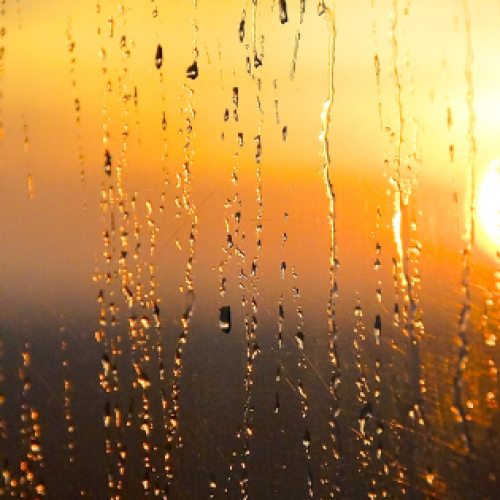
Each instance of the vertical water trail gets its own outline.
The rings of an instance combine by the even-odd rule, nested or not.
[[[358,374],[356,380],[356,398],[360,409],[358,418],[359,432],[356,432],[357,438],[357,456],[356,456],[358,467],[357,471],[360,475],[360,481],[364,483],[364,489],[368,490],[370,495],[374,495],[373,489],[376,485],[376,480],[373,474],[373,459],[371,452],[374,442],[370,424],[373,416],[373,404],[369,396],[371,392],[367,374],[368,359],[363,360],[363,346],[366,340],[366,329],[362,319],[363,313],[359,292],[356,292],[355,304],[354,311],[355,323],[353,331],[353,351],[355,355],[355,363]]]
[[[116,221],[117,246],[113,246],[113,263],[115,267],[114,274],[121,279],[122,293],[130,311],[135,305],[136,301],[134,273],[129,268],[128,255],[129,257],[128,238],[129,212],[128,199],[123,180],[126,175],[128,163],[127,154],[128,126],[125,120],[127,100],[122,98],[127,94],[126,80],[127,68],[122,59],[122,65],[116,69],[117,73],[116,81],[109,91],[116,93],[121,104],[117,124],[122,128],[122,132],[116,142],[113,136],[110,140],[120,146],[118,157],[115,163],[115,185],[110,187],[112,191],[111,197],[117,207],[116,217],[111,220],[112,225]],[[107,410],[111,439],[110,460],[114,475],[114,482],[115,500],[121,499],[126,470],[125,462],[120,453],[125,441],[121,428],[120,407],[118,396],[120,387],[118,379],[120,360],[122,353],[122,338],[111,336],[111,353],[112,365],[111,372],[113,392]],[[125,22],[123,5],[118,2],[116,18],[108,18],[109,38],[123,50],[125,37],[124,30]],[[127,324],[132,353],[134,351],[137,334],[134,316],[130,314]],[[119,30],[117,38],[113,35]],[[134,379],[133,386],[138,385]]]
[[[159,71],[160,95],[162,103],[161,106],[164,107],[165,97],[165,90],[163,86],[163,72],[162,68],[164,60],[164,52],[162,44],[160,42],[157,32],[155,32],[155,40],[157,44],[155,56],[155,68]],[[165,184],[169,184],[168,157],[168,152],[166,132],[167,132],[167,122],[166,113],[163,109],[160,116],[162,117],[161,124],[163,133],[162,136],[163,147],[162,154],[162,167],[165,174]],[[156,5],[153,11],[153,19],[158,18],[158,13]],[[137,86],[135,89],[135,101],[137,107]],[[137,127],[139,127],[139,123],[137,121]]]
[[[342,457],[342,444],[340,440],[340,406],[338,389],[341,382],[341,372],[337,348],[336,301],[338,294],[337,276],[338,266],[337,249],[338,249],[336,225],[335,191],[331,178],[331,158],[329,137],[331,118],[331,113],[335,92],[334,77],[336,38],[335,10],[333,5],[328,8],[324,1],[320,0],[318,7],[318,15],[325,15],[329,37],[328,62],[328,92],[327,97],[323,105],[322,117],[322,131],[319,138],[322,145],[323,164],[322,171],[326,192],[329,202],[328,218],[330,233],[329,251],[330,255],[329,264],[329,293],[327,311],[329,343],[329,355],[331,367],[331,375],[330,390],[332,399],[331,408],[331,419],[329,423],[331,427],[332,455],[334,462],[331,480],[329,479],[331,496],[341,498],[343,494],[342,479],[340,464]]]
[[[193,123],[195,116],[193,95],[195,91],[184,85],[187,95],[187,104],[182,113],[187,113],[185,133],[185,155],[181,180],[182,188],[182,204],[187,216],[191,218],[191,228],[189,236],[189,251],[184,274],[185,309],[181,317],[182,332],[178,337],[174,361],[173,376],[171,395],[171,404],[169,412],[169,423],[167,435],[167,451],[166,455],[169,462],[172,449],[176,446],[181,446],[182,441],[179,432],[179,405],[180,383],[182,372],[182,359],[183,347],[187,340],[189,332],[189,323],[192,315],[195,302],[195,296],[193,268],[196,238],[199,220],[195,206],[191,198],[192,169],[194,152],[192,143],[193,135]],[[171,469],[168,464],[169,477],[172,477]]]
[[[71,94],[73,99],[75,112],[75,120],[77,132],[78,156],[80,168],[80,176],[83,181],[85,173],[84,170],[84,160],[81,130],[81,104],[76,89],[77,85],[76,76],[76,59],[75,52],[76,44],[71,33],[71,18],[67,18],[66,38],[67,42],[67,48],[70,54],[70,67],[71,83],[72,89]]]
[[[284,347],[284,343],[283,339],[285,320],[285,311],[283,291],[283,285],[281,285],[278,303],[278,333],[277,337],[278,343],[278,364],[276,374],[277,389],[275,397],[276,401],[275,406],[275,413],[280,413],[280,400],[282,376],[281,375],[284,368],[283,365],[283,358],[282,351]],[[287,265],[285,260],[283,260],[280,265],[280,272],[281,280],[284,281],[286,277],[287,273],[286,274]],[[286,223],[289,214],[285,213],[284,218]],[[281,247],[282,253],[285,248],[285,243]]]
[[[225,273],[229,264],[233,258],[233,254],[239,258],[237,262],[240,269],[238,276],[239,289],[242,290],[241,305],[244,309],[248,303],[246,292],[250,290],[249,279],[249,273],[246,273],[243,267],[246,261],[246,253],[235,240],[239,236],[241,245],[245,237],[245,232],[240,230],[240,225],[242,218],[242,201],[239,195],[239,163],[240,149],[244,146],[243,133],[237,132],[238,147],[235,152],[231,175],[231,182],[234,186],[233,197],[228,197],[224,205],[226,211],[234,207],[234,211],[235,230],[231,232],[230,218],[227,214],[224,221],[226,230],[226,246],[222,249],[226,256],[219,266],[219,289],[221,297],[225,297],[227,280]],[[251,377],[252,361],[250,347],[249,317],[246,313],[244,320],[244,325],[246,349],[245,374],[244,381],[245,399],[242,425],[236,432],[237,441],[242,443],[242,451],[239,458],[238,447],[234,447],[229,465],[229,473],[227,477],[227,483],[224,491],[226,495],[230,495],[231,483],[233,479],[237,481],[240,494],[244,496],[247,487],[246,483],[247,479],[246,461],[245,451],[249,437],[247,427],[247,403],[251,397]],[[239,119],[238,111],[240,102],[239,88],[233,80],[229,106],[225,108],[223,115],[224,127],[220,140],[225,140],[225,131],[231,115],[234,119],[234,123],[238,123]],[[241,18],[238,24],[238,39],[241,44],[250,38],[246,27],[247,19],[248,2],[245,0],[241,12]],[[219,71],[221,79],[221,88],[223,92],[225,87],[222,79],[222,53],[219,40]],[[246,42],[244,48],[248,51],[250,43]],[[253,27],[250,36],[254,39]],[[220,325],[224,326],[222,320],[222,314],[220,320]],[[235,470],[239,463],[240,471]],[[235,76],[234,66],[231,73]]]
[[[392,11],[390,15],[391,22],[390,37],[390,42],[392,49],[392,70],[395,87],[395,96],[397,123],[395,137],[395,149],[393,162],[394,168],[394,213],[392,222],[397,254],[397,257],[393,257],[393,275],[395,294],[394,317],[394,326],[400,327],[403,322],[403,331],[407,325],[404,321],[406,317],[406,304],[403,305],[403,312],[400,311],[401,297],[405,298],[407,283],[404,267],[404,258],[405,254],[404,241],[405,218],[404,199],[406,195],[402,174],[402,154],[405,126],[402,101],[402,84],[398,64],[399,51],[397,34],[399,17],[398,12],[398,0],[393,0]],[[409,485],[409,492],[412,499],[415,494],[413,481],[414,477],[414,447],[410,444],[407,451],[403,447],[407,441],[402,441],[402,434],[396,428],[395,433],[395,449],[394,470],[401,480],[401,494],[407,493],[406,485]],[[398,412],[405,426],[407,417],[406,408],[399,408],[402,399],[401,386],[397,383],[393,390]],[[393,339],[393,347],[404,354],[404,348]],[[405,429],[408,441],[412,440],[411,429]],[[408,455],[408,467],[403,466],[403,460]],[[411,348],[407,351],[411,352]]]
[[[151,261],[149,265],[145,262],[145,266],[149,268],[150,278],[149,282],[151,289],[146,303],[151,310],[155,335],[154,344],[159,370],[160,393],[162,425],[165,437],[163,443],[162,462],[163,472],[157,480],[155,490],[158,497],[161,493],[165,499],[168,495],[168,486],[172,477],[170,461],[171,451],[169,437],[171,433],[169,398],[166,382],[166,373],[164,361],[161,331],[162,321],[160,315],[159,301],[156,296],[155,268],[152,260],[155,249],[156,234],[158,230],[151,218],[153,207],[152,202],[146,201],[148,227],[150,228],[150,251]],[[167,133],[168,123],[166,113],[163,109],[161,114],[162,142],[162,150],[161,155],[162,167],[165,177],[164,185],[170,184],[169,157],[169,151],[167,139]],[[159,72],[160,93],[161,107],[164,107],[166,97],[163,82],[163,72],[162,68],[164,60],[163,48],[160,42],[157,32],[155,32],[155,40],[157,44],[154,60],[156,68]],[[159,211],[163,213],[166,194],[162,191]],[[136,108],[136,115],[138,115],[138,90],[135,86],[134,97]],[[154,20],[158,20],[158,9],[155,4],[152,14]],[[138,141],[141,142],[139,131],[139,121],[137,121]]]
[[[156,227],[152,217],[153,205],[149,199],[145,201],[149,248],[148,257],[142,257],[140,237],[141,227],[137,206],[139,195],[136,191],[130,201],[123,182],[123,175],[127,176],[129,139],[131,130],[129,122],[129,105],[136,87],[132,79],[132,74],[127,62],[130,55],[130,50],[134,45],[130,43],[132,36],[126,28],[127,21],[126,16],[127,11],[121,3],[118,6],[118,17],[120,33],[119,43],[122,59],[121,73],[117,80],[117,89],[122,105],[120,111],[121,141],[120,161],[117,165],[117,189],[122,222],[120,226],[120,237],[121,249],[118,261],[120,267],[119,273],[122,277],[122,284],[132,288],[133,299],[126,292],[126,298],[129,302],[129,309],[135,306],[129,317],[129,340],[131,348],[131,360],[135,375],[133,386],[136,392],[133,397],[138,403],[137,423],[141,438],[141,456],[142,486],[144,498],[154,497],[155,483],[152,477],[156,472],[152,463],[153,451],[151,434],[155,425],[150,411],[151,387],[151,378],[148,374],[152,369],[151,364],[154,345],[149,333],[151,322],[149,315],[153,306],[150,295],[156,285],[151,279],[151,259],[154,254],[156,234]],[[119,473],[123,476],[126,455],[122,453],[125,445],[121,429],[121,410],[116,403],[115,410],[116,427],[119,432],[116,447]],[[132,256],[129,236],[132,232],[136,240],[136,245]],[[150,284],[150,290],[145,290],[144,280]],[[120,477],[119,490],[123,490],[123,481]]]
[[[107,22],[109,38],[113,38],[115,31],[119,31],[118,45],[122,58],[114,88],[109,78],[103,97],[105,122],[103,128],[103,144],[107,144],[110,138],[107,114],[106,95],[114,90],[118,95],[119,108],[120,146],[118,160],[114,161],[109,150],[105,149],[105,172],[116,184],[109,187],[104,207],[109,203],[111,210],[111,231],[104,231],[105,245],[111,249],[105,252],[107,262],[115,266],[113,274],[108,273],[110,283],[115,275],[119,280],[125,308],[129,311],[126,324],[127,338],[123,338],[120,334],[110,335],[110,339],[105,341],[106,347],[104,365],[108,365],[102,378],[106,389],[105,420],[108,461],[109,488],[116,498],[121,497],[126,477],[126,466],[135,456],[127,452],[127,439],[136,430],[141,440],[140,460],[142,475],[141,484],[145,498],[155,496],[161,489],[153,460],[152,431],[155,426],[150,409],[151,401],[151,383],[149,373],[153,359],[161,360],[161,348],[157,335],[152,339],[149,329],[153,323],[156,330],[160,325],[159,310],[155,296],[156,285],[152,260],[154,255],[157,229],[153,217],[153,202],[145,200],[146,214],[146,230],[141,223],[137,206],[139,195],[136,191],[131,197],[125,188],[124,180],[127,176],[129,139],[131,130],[128,120],[130,114],[129,105],[132,99],[137,110],[138,92],[127,63],[133,43],[129,32],[125,30],[127,10],[120,2],[116,22],[111,15]],[[121,405],[128,394],[120,390],[118,371],[123,369],[124,360],[129,361],[133,373],[131,404],[127,422],[123,423]],[[115,314],[118,308],[111,301],[115,292],[112,288],[109,293],[109,310],[112,316],[111,326],[117,325]],[[141,236],[144,232],[147,237],[149,256],[143,256],[141,249]],[[107,74],[105,47],[100,50],[103,63],[103,74]],[[104,319],[106,309],[102,308],[101,315]],[[162,409],[166,405],[163,398]],[[156,65],[159,66],[157,53]],[[101,294],[103,303],[105,294]],[[119,210],[114,210],[116,204]]]
[[[300,24],[302,24],[304,20],[306,5],[306,0],[300,0],[299,11],[300,15],[299,20]]]
[[[99,375],[99,382],[104,398],[104,416],[106,460],[108,493],[111,498],[116,498],[120,483],[119,479],[115,480],[115,460],[113,456],[113,450],[112,413],[113,395],[118,389],[117,373],[115,355],[117,351],[112,333],[107,326],[116,327],[116,310],[112,298],[114,293],[112,289],[112,273],[102,273],[97,270],[92,280],[97,281],[104,281],[106,288],[101,288],[96,301],[100,304],[99,321],[99,328],[95,334],[96,341],[102,343],[104,352],[101,360],[102,370]],[[104,256],[105,260],[109,265],[111,262],[111,240],[114,234],[113,218],[111,231],[103,230]],[[108,198],[108,192],[103,187],[102,192],[101,208],[104,214],[108,212],[108,206],[115,201]],[[107,320],[107,311],[111,313],[111,321]],[[105,302],[109,295],[110,302],[107,308]],[[124,470],[121,466],[118,470]]]
[[[34,185],[34,180],[33,176],[30,172],[31,167],[30,162],[30,156],[29,152],[30,148],[30,142],[27,123],[24,113],[22,114],[24,138],[23,143],[23,148],[25,156],[25,160],[27,175],[27,179],[28,195],[30,200],[34,199],[35,190]]]
[[[304,351],[305,343],[305,335],[303,332],[304,327],[302,306],[300,304],[300,289],[296,286],[292,287],[293,301],[296,305],[297,322],[295,339],[299,350],[299,356],[297,364],[299,370],[297,384],[297,391],[301,399],[301,413],[306,428],[304,432],[303,444],[305,448],[308,469],[307,476],[308,489],[310,498],[314,496],[312,470],[311,437],[308,429],[307,420],[309,407],[308,396],[304,382],[307,372],[307,358]],[[297,279],[298,276],[296,272],[293,272],[293,278]],[[286,232],[283,237],[286,241]]]
[[[385,429],[382,423],[382,410],[380,405],[382,393],[381,360],[383,365],[383,344],[382,340],[383,336],[382,319],[383,313],[387,311],[382,303],[382,281],[381,277],[382,255],[382,246],[380,243],[380,235],[382,227],[382,215],[380,201],[378,198],[375,224],[375,230],[373,234],[375,241],[375,257],[374,268],[376,280],[376,285],[374,297],[378,314],[375,315],[375,319],[373,325],[373,332],[375,343],[374,351],[375,363],[375,367],[373,377],[373,416],[377,421],[376,437],[373,437],[372,446],[376,447],[376,464],[374,458],[374,475],[377,474],[378,478],[372,481],[375,498],[377,494],[385,495],[385,490],[386,477],[385,470],[388,468],[386,456],[383,452],[385,437],[384,433]],[[381,102],[379,99],[379,115],[381,119]],[[379,80],[377,81],[377,86],[380,94]],[[378,79],[377,66],[376,68],[376,75]],[[379,198],[379,192],[377,189],[377,197]]]
[[[401,171],[401,159],[404,131],[404,120],[402,102],[402,86],[399,73],[398,64],[398,42],[396,33],[398,26],[398,0],[393,0],[392,23],[390,34],[390,39],[392,47],[392,67],[396,93],[395,97],[397,118],[398,122],[396,138],[396,147],[394,159],[395,180],[394,207],[395,211],[393,221],[393,226],[398,256],[396,263],[396,269],[402,288],[406,287],[406,282],[403,267],[403,257],[404,253],[402,237],[403,225],[402,209],[404,196],[402,184]],[[399,299],[397,299],[395,310],[398,310]],[[397,290],[399,288],[396,283]]]
[[[291,65],[290,76],[290,80],[293,80],[296,72],[296,64],[297,60],[300,41],[300,31],[296,31],[295,36],[295,42],[293,56]]]
[[[473,103],[474,92],[472,72],[473,56],[471,33],[471,22],[468,4],[467,0],[463,0],[466,35],[466,56],[465,75],[467,86],[466,97],[469,123],[467,133],[468,146],[467,169],[466,215],[465,224],[465,245],[462,251],[462,278],[463,300],[459,318],[458,333],[459,349],[456,373],[454,380],[454,410],[460,425],[463,445],[467,453],[471,454],[473,444],[467,420],[466,412],[463,400],[463,376],[468,360],[468,343],[466,334],[469,324],[471,309],[470,284],[470,259],[474,244],[475,228],[475,163],[477,150],[474,132],[476,120]]]
[[[407,355],[410,357],[408,369],[410,399],[415,405],[415,398],[418,398],[419,364],[415,351],[418,347],[414,335],[414,325],[415,305],[409,277],[408,262],[407,233],[406,229],[408,214],[408,199],[410,195],[409,188],[405,182],[402,172],[403,161],[402,157],[405,131],[405,124],[402,100],[402,84],[398,64],[399,51],[397,34],[399,17],[398,12],[398,1],[394,0],[391,16],[392,23],[390,34],[390,41],[392,48],[392,68],[395,87],[395,96],[397,120],[397,127],[394,160],[394,207],[393,226],[397,257],[393,259],[394,267],[395,300],[394,317],[394,324],[399,327],[402,322],[402,331],[408,339]],[[415,498],[416,492],[416,456],[417,448],[413,433],[413,429],[409,426],[402,435],[397,436],[398,445],[396,445],[397,461],[396,467],[400,470],[400,477],[408,486],[410,498]],[[414,413],[413,408],[405,415],[407,409],[402,408],[402,417],[406,425],[407,414],[411,418]],[[396,401],[401,401],[400,389],[396,388]],[[400,306],[401,296],[404,302],[401,314]],[[407,456],[407,462],[406,471],[403,462]],[[402,491],[407,491],[404,485]],[[400,439],[404,436],[405,440]]]
[[[405,33],[404,27],[399,29],[398,4],[395,0],[393,6],[391,33],[392,57],[392,68],[395,85],[397,117],[399,121],[394,162],[395,175],[394,180],[395,193],[393,227],[398,259],[393,258],[394,270],[395,300],[394,322],[397,327],[401,324],[402,332],[407,340],[406,352],[408,372],[408,407],[403,408],[402,419],[409,419],[408,426],[404,431],[400,458],[407,457],[409,463],[406,467],[409,495],[413,498],[417,497],[421,488],[432,486],[433,478],[432,468],[430,464],[432,449],[429,426],[425,417],[423,393],[425,389],[425,381],[422,375],[422,364],[420,344],[424,328],[422,317],[423,312],[419,304],[420,278],[418,266],[422,246],[417,233],[417,219],[420,212],[418,203],[419,167],[422,162],[420,147],[420,124],[415,115],[416,110],[411,108],[414,101],[413,78],[407,69],[409,80],[409,105],[403,110],[402,89],[402,75],[398,66],[398,31]],[[405,59],[405,68],[410,68],[410,64],[407,51]],[[409,15],[410,1],[404,9],[405,17]],[[423,476],[427,479],[427,484],[419,482]],[[401,395],[396,393],[396,401],[401,401]],[[424,474],[422,458],[426,464]],[[404,467],[401,462],[397,467]],[[410,116],[406,121],[405,114]],[[376,73],[380,69],[376,66]]]
[[[177,341],[174,363],[171,396],[171,403],[168,422],[166,450],[167,490],[173,475],[170,464],[171,454],[174,447],[182,447],[182,440],[179,429],[180,393],[180,384],[183,366],[182,361],[183,347],[186,343],[189,335],[189,325],[195,303],[195,293],[193,269],[195,253],[195,249],[199,220],[196,206],[191,196],[192,190],[192,169],[194,165],[194,149],[193,140],[195,135],[193,126],[196,115],[194,95],[195,91],[186,85],[182,86],[186,92],[186,105],[182,110],[182,114],[185,115],[184,146],[185,157],[182,167],[182,174],[180,178],[182,190],[182,205],[186,214],[191,220],[191,227],[189,237],[189,249],[184,276],[185,286],[185,308],[181,318],[182,331]],[[198,54],[198,26],[196,18],[197,10],[197,1],[193,0],[193,15],[192,19],[193,31],[193,56],[194,62],[187,68],[186,77],[194,81],[198,76],[198,68],[197,64]]]
[[[241,248],[241,244],[244,238],[244,233],[240,231],[240,225],[242,214],[242,201],[238,192],[239,172],[239,159],[240,153],[244,145],[244,136],[243,132],[238,132],[236,138],[237,148],[233,155],[235,159],[233,165],[231,176],[231,182],[234,186],[233,195],[227,198],[224,204],[225,212],[224,221],[226,232],[226,246],[221,249],[227,255],[220,263],[218,268],[219,274],[219,290],[221,297],[225,297],[227,282],[227,268],[234,257],[238,257],[244,261],[245,255]],[[233,112],[233,116],[237,116],[239,104],[239,92],[238,87],[233,87],[231,102],[234,107]],[[225,108],[224,122],[227,122],[229,118],[229,108]],[[241,270],[239,276],[239,280],[246,279],[247,275]],[[244,290],[245,286],[240,281],[240,288]],[[224,131],[221,137],[225,137]],[[228,212],[231,208],[231,213]],[[234,224],[234,229],[231,228]]]
[[[182,205],[186,213],[191,219],[191,228],[189,236],[189,252],[184,275],[185,307],[181,320],[182,332],[177,341],[176,351],[174,360],[173,377],[171,395],[171,405],[169,413],[169,423],[167,435],[167,450],[166,455],[169,462],[172,450],[176,446],[181,446],[182,441],[179,432],[179,406],[180,384],[182,372],[182,359],[183,347],[187,340],[189,332],[189,324],[195,303],[195,296],[193,267],[195,252],[195,246],[199,220],[196,207],[191,197],[192,170],[194,153],[192,141],[194,135],[193,128],[193,123],[195,116],[193,95],[194,91],[185,85],[184,89],[188,92],[187,105],[182,111],[187,113],[185,133],[185,161],[183,165],[182,186]],[[171,469],[168,464],[169,478],[173,477]]]
[[[60,330],[62,338],[61,342],[61,346],[63,358],[63,393],[64,415],[67,437],[67,443],[66,443],[69,462],[72,470],[77,470],[74,468],[75,458],[75,453],[74,449],[75,445],[74,440],[74,433],[75,429],[72,411],[71,397],[73,392],[70,380],[69,359],[68,352],[68,344],[66,330],[65,326],[61,326]]]
[[[44,458],[40,441],[41,437],[41,430],[38,421],[38,412],[30,402],[31,383],[29,375],[31,364],[31,344],[26,342],[22,353],[23,365],[19,372],[23,385],[21,412],[21,442],[23,457],[20,464],[20,475],[18,481],[14,480],[13,489],[18,488],[19,497],[23,498],[39,498],[46,495],[46,491],[43,476],[44,462]]]
[[[377,28],[376,23],[377,22],[373,21],[372,28],[372,32],[374,43],[375,48],[374,55],[374,64],[376,80],[377,85],[378,105],[379,119],[380,125],[380,129],[383,130],[382,107],[382,101],[380,80],[381,70],[380,60],[377,48],[378,45],[376,36],[377,32]],[[375,7],[375,1],[371,0],[371,8],[374,9]]]
[[[110,228],[103,231],[104,250],[103,255],[107,272],[96,273],[96,280],[103,280],[106,286],[100,290],[97,301],[101,304],[99,321],[101,329],[96,334],[96,340],[103,342],[102,371],[99,376],[104,400],[104,412],[105,444],[108,493],[111,499],[117,500],[121,497],[126,469],[126,446],[120,407],[120,391],[119,368],[123,350],[124,339],[116,328],[118,323],[117,314],[122,305],[115,305],[115,288],[120,287],[124,305],[130,310],[134,307],[136,299],[134,287],[134,274],[129,271],[127,263],[128,251],[128,205],[123,183],[123,171],[127,163],[126,153],[129,128],[124,118],[127,113],[124,109],[128,102],[126,81],[127,67],[121,66],[122,74],[117,75],[117,84],[113,85],[107,62],[108,54],[114,51],[108,44],[115,42],[115,21],[111,15],[105,20],[107,31],[98,27],[98,35],[106,39],[99,51],[104,87],[102,94],[102,111],[103,117],[102,136],[104,160],[104,173],[109,179],[109,187],[102,183],[102,193],[101,208],[103,212],[104,226]],[[112,104],[108,98],[113,92],[117,93],[122,104],[121,115],[121,147],[118,155],[110,151],[110,143],[111,115],[108,109]],[[126,327],[132,350],[136,333],[134,315],[129,316]],[[118,42],[120,49],[125,52],[127,41],[124,32]],[[118,4],[118,19],[122,21],[122,30],[125,23],[123,18],[124,7]],[[101,6],[97,4],[97,15],[101,14]],[[105,217],[109,212],[109,222]],[[108,312],[111,317],[108,322]]]
[[[162,137],[162,144],[163,146],[161,155],[162,163],[162,168],[165,175],[165,184],[169,185],[169,178],[170,174],[168,164],[169,152],[167,138],[167,132],[168,124],[165,110],[161,109],[161,115]],[[157,32],[155,32],[155,41],[157,42],[157,46],[155,56],[155,66],[159,73],[161,108],[165,107],[165,89],[163,84],[164,78],[162,66],[164,62],[164,51],[159,39]],[[158,19],[158,13],[156,5],[153,11],[153,19]],[[137,97],[137,86],[135,91]],[[139,126],[138,122],[137,126]]]
[[[283,303],[283,292],[280,292],[278,304],[278,364],[276,372],[276,376],[277,388],[275,396],[275,413],[279,413],[280,409],[281,379],[281,373],[283,370],[283,363],[282,356],[281,352],[284,346],[283,341],[283,336],[285,316],[285,309]],[[283,269],[283,261],[281,270]],[[282,280],[284,277],[282,274]]]
[[[259,115],[257,134],[254,138],[256,151],[254,156],[256,167],[256,193],[257,213],[255,231],[255,240],[256,248],[249,275],[250,297],[251,312],[245,316],[246,353],[245,398],[243,425],[243,448],[241,458],[241,469],[240,490],[243,500],[249,499],[249,467],[251,448],[251,439],[253,435],[253,426],[252,389],[254,382],[253,370],[256,356],[261,352],[257,340],[258,317],[259,279],[258,275],[260,254],[262,247],[261,233],[263,228],[262,224],[263,214],[262,182],[261,171],[262,142],[263,110],[260,104],[260,98],[261,82],[260,78],[261,70],[261,64],[254,64],[254,71],[250,68],[249,74],[254,81],[256,79],[257,90],[256,97],[256,104]],[[257,62],[257,33],[258,5],[256,0],[254,0],[252,11],[252,41],[254,61]]]

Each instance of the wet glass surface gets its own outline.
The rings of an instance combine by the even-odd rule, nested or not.
[[[100,2],[2,0],[0,15],[0,228],[3,246],[0,255],[0,491],[1,498],[219,499],[392,498],[495,499],[500,497],[499,327],[500,73],[498,68],[500,8],[499,2],[380,0],[342,2],[269,0],[154,2],[104,0]]]

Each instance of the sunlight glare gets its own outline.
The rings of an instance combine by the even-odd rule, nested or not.
[[[498,246],[500,238],[500,162],[495,160],[491,162],[487,173],[484,178],[479,192],[478,203],[478,218],[481,227],[488,239],[488,245]]]

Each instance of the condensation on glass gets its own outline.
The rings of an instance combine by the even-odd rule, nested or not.
[[[499,72],[496,56],[500,10],[499,2],[382,0],[360,2],[260,0],[159,2],[122,1],[72,2],[0,1],[0,188],[2,248],[0,263],[0,489],[2,498],[226,498],[230,499],[387,498],[497,499],[500,491],[499,330],[500,121]]]

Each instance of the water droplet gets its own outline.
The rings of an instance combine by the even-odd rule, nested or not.
[[[374,333],[377,345],[381,344],[380,343],[381,331],[382,326],[381,323],[381,319],[380,315],[377,315],[375,320],[374,327]]]
[[[304,335],[302,332],[298,332],[296,335],[296,339],[298,344],[299,349],[303,350],[304,346]]]
[[[242,18],[239,24],[238,33],[240,42],[242,42],[244,41],[245,33],[245,24],[246,12],[244,9],[242,12]]]
[[[280,20],[281,24],[284,24],[288,22],[287,6],[286,1],[287,0],[280,0],[279,5],[280,16]]]
[[[197,78],[199,73],[198,72],[198,68],[197,61],[194,61],[188,68],[186,73],[187,77],[193,80]]]
[[[214,474],[211,474],[211,478],[210,480],[209,487],[212,489],[216,489],[217,487],[215,476]]]
[[[306,0],[300,0],[300,23],[302,24],[304,17],[306,5]]]
[[[262,59],[258,57],[257,53],[255,51],[254,56],[254,68],[260,68],[258,67],[262,66]]]
[[[219,326],[224,333],[229,333],[231,329],[231,315],[230,306],[224,306],[220,308],[219,315]]]
[[[396,303],[394,307],[393,322],[394,326],[399,326],[400,320],[399,305]]]
[[[307,399],[307,394],[304,389],[303,386],[303,384],[299,381],[297,385],[297,388],[299,392],[302,397],[302,398]]]
[[[281,277],[283,280],[285,276],[286,266],[286,262],[283,261],[281,264]]]
[[[137,381],[140,386],[144,389],[148,388],[151,384],[151,383],[148,377],[137,364],[133,365],[135,366],[136,372],[138,376]]]
[[[34,184],[33,177],[32,175],[28,175],[28,190],[29,198],[32,200],[34,197]]]
[[[372,417],[372,407],[371,403],[366,403],[362,409],[360,413],[359,419],[360,427],[360,431],[363,436],[365,435],[365,431],[366,423],[367,420]]]
[[[109,37],[113,37],[114,33],[114,21],[112,17],[109,17],[107,22],[109,33]]]
[[[108,150],[106,149],[104,153],[105,159],[104,169],[105,173],[109,176],[111,176],[111,156]]]
[[[161,44],[158,44],[156,52],[155,59],[156,68],[159,69],[160,69],[163,63],[163,52]]]
[[[306,430],[303,439],[303,443],[308,451],[311,444],[311,438],[310,434],[308,430]]]
[[[429,485],[432,485],[436,477],[436,475],[432,468],[430,467],[429,466],[426,472],[426,480]]]

